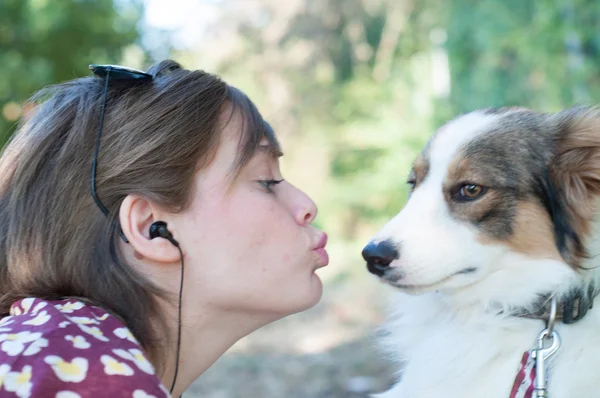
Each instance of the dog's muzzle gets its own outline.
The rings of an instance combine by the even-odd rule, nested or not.
[[[374,243],[370,243],[363,248],[362,255],[367,263],[367,267],[370,272],[378,276],[382,276],[386,271],[391,263],[395,260],[399,258],[399,253],[394,244],[388,241],[383,241],[376,244]]]

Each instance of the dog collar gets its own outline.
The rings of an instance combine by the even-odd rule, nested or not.
[[[561,300],[557,302],[556,320],[566,324],[572,324],[577,322],[584,318],[587,313],[593,306],[593,302],[600,292],[599,290],[592,286],[587,291],[580,289],[574,291],[568,294]],[[544,294],[537,303],[533,306],[533,310],[525,309],[515,311],[514,315],[520,317],[532,319],[548,320],[551,312],[551,302],[552,294]]]

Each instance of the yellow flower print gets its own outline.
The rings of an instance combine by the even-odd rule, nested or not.
[[[41,338],[42,334],[37,332],[33,333],[27,331],[16,333],[6,333],[0,334],[0,342],[2,342],[0,349],[6,353],[10,356],[15,356],[21,354],[25,349],[27,345]],[[26,355],[32,355],[40,351],[37,348],[37,351],[32,353],[30,352]],[[47,345],[47,340],[43,339],[45,342]]]
[[[82,336],[78,335],[78,336],[67,335],[66,334],[65,339],[72,342],[74,347],[80,349],[86,349],[90,347],[92,345]]]
[[[142,390],[138,389],[134,391],[133,394],[132,398],[158,398],[153,395],[151,395]]]
[[[59,310],[60,312],[65,313],[69,313],[69,314],[84,307],[85,305],[84,303],[77,301],[73,302],[68,302],[64,304],[59,304],[55,305],[55,308]]]
[[[107,375],[117,375],[130,376],[134,374],[133,369],[128,365],[124,363],[118,361],[112,357],[108,355],[101,355],[101,362],[105,365],[104,370]]]
[[[77,324],[78,327],[83,331],[91,335],[97,339],[103,341],[108,342],[109,340],[108,338],[104,336],[103,332],[97,327],[95,326],[91,327],[81,324]]]
[[[105,314],[99,317],[95,317],[96,319],[100,321],[104,321],[106,319],[110,316],[108,313],[105,313]]]
[[[21,315],[22,313],[21,309],[17,306],[13,306],[15,307],[11,307],[10,311],[10,315]]]
[[[140,370],[151,375],[154,374],[154,368],[152,364],[146,358],[141,350],[137,349],[131,349],[127,350],[119,349],[113,349],[113,353],[122,358],[128,360],[133,361]]]
[[[70,391],[61,391],[56,394],[55,398],[82,398],[80,394]]]
[[[129,330],[129,329],[125,327],[123,327],[115,329],[113,333],[118,337],[122,339],[126,339],[136,344],[139,344],[135,337],[133,335]]]
[[[88,360],[84,358],[78,357],[74,358],[71,362],[65,361],[58,356],[52,355],[44,358],[44,361],[51,366],[58,379],[65,382],[81,382],[86,378],[88,369]]]
[[[14,371],[8,372],[4,378],[4,389],[9,392],[14,392],[18,397],[23,398],[29,398],[31,394],[32,382],[31,383],[32,373],[32,366],[28,365],[25,365],[21,372]]]
[[[5,376],[9,373],[11,369],[10,365],[6,364],[2,364],[1,366],[0,364],[0,388],[2,387],[4,380]]]
[[[24,325],[28,325],[39,326],[44,324],[50,320],[51,316],[44,310],[39,313],[36,317],[30,320],[23,322]]]

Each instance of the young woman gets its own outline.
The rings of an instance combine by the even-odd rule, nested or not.
[[[186,70],[173,61],[162,61],[145,72],[103,66],[93,67],[95,74],[44,89],[31,98],[35,107],[3,150],[0,165],[0,396],[73,398],[97,396],[140,397],[178,396],[237,340],[274,320],[312,307],[321,299],[322,285],[314,270],[327,265],[326,235],[310,225],[318,212],[314,202],[282,177],[277,163],[281,151],[274,133],[245,94],[207,72]]]

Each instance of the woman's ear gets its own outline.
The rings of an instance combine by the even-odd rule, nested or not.
[[[161,215],[167,216],[157,211],[159,210],[148,200],[136,195],[127,195],[120,206],[119,213],[119,219],[121,228],[133,250],[136,258],[145,258],[151,261],[159,263],[170,263],[180,261],[180,255],[179,251],[169,240],[162,238],[157,238],[151,239],[149,235],[149,231],[152,224],[159,220],[166,221],[162,219]]]
[[[557,241],[562,254],[567,256],[570,264],[577,265],[587,256],[582,240],[591,233],[592,219],[595,214],[600,196],[600,109],[588,107],[575,107],[550,116],[551,126],[556,129],[555,151],[549,165],[549,172],[548,176],[554,197],[553,212],[552,217],[556,227]]]

